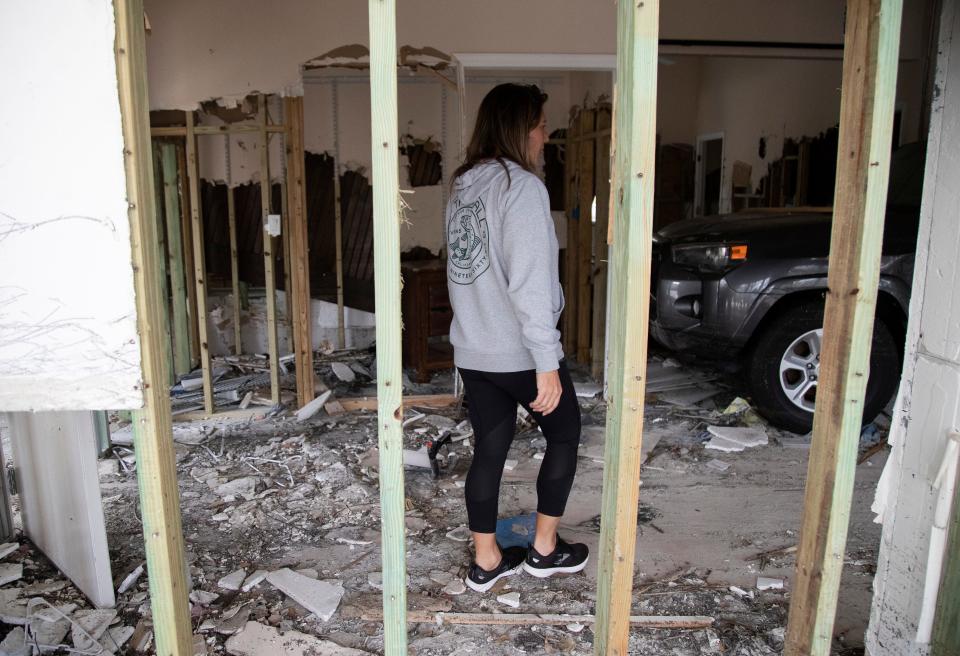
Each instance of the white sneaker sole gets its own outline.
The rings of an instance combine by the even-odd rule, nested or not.
[[[479,592],[485,592],[491,589],[495,585],[497,581],[505,577],[517,574],[520,570],[522,566],[517,566],[516,568],[504,571],[494,578],[487,582],[482,584],[472,581],[468,576],[464,578],[464,583],[473,590]]]
[[[562,573],[576,573],[582,571],[585,567],[589,560],[589,555],[583,562],[577,565],[569,567],[554,567],[547,569],[542,569],[536,568],[530,565],[525,561],[522,566],[525,572],[537,578],[547,578],[555,574]]]

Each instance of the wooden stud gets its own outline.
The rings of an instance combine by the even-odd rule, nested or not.
[[[577,342],[576,358],[581,364],[590,363],[591,332],[591,307],[593,243],[592,203],[594,196],[594,171],[596,142],[593,138],[580,142],[578,155],[579,163],[579,223],[577,227],[578,254],[576,292],[578,296],[577,305]],[[580,134],[593,133],[597,116],[595,110],[585,108],[580,115]]]
[[[235,205],[235,190],[228,182],[227,189],[227,203],[228,225],[231,259],[231,284],[233,300],[234,346],[234,354],[239,356],[242,352],[241,319],[241,299],[240,288]]]
[[[185,146],[177,148],[178,162],[178,178],[180,187],[181,209],[181,234],[183,241],[184,265],[187,287],[190,339],[190,369],[200,363],[200,346],[199,327],[197,307],[197,287],[195,274],[193,241],[191,219],[192,212],[188,181],[189,177]]]
[[[292,286],[291,279],[292,251],[291,240],[292,236],[290,231],[291,219],[289,212],[289,203],[287,181],[288,173],[287,169],[288,161],[287,155],[289,135],[286,130],[280,137],[282,139],[281,146],[282,163],[280,179],[281,219],[282,228],[281,234],[285,303],[284,321],[287,331],[286,337],[289,351],[294,352],[296,348],[293,317],[295,312],[292,306]]]
[[[167,270],[167,252],[164,222],[164,214],[158,209],[164,205],[164,191],[161,176],[155,174],[153,178],[155,199],[154,210],[157,223],[157,240],[155,244],[157,251],[155,260],[158,268],[156,273],[160,286],[160,296],[162,304],[161,321],[159,331],[163,337],[163,356],[167,362],[168,384],[172,385],[175,381],[171,331],[170,300]],[[155,173],[162,168],[159,143],[152,143],[153,169]]]
[[[246,134],[259,133],[261,130],[258,124],[225,124],[217,126],[194,126],[194,134],[198,136],[230,134]],[[169,126],[167,127],[155,127],[151,128],[151,135],[154,137],[182,137],[186,135],[186,128],[181,126]],[[285,126],[277,124],[267,125],[267,131],[272,134],[275,133],[281,133],[285,130]]]
[[[190,337],[184,256],[181,232],[181,207],[177,176],[177,149],[175,144],[167,142],[160,144],[161,162],[168,258],[172,304],[173,359],[175,376],[179,377],[189,372],[191,368]]]
[[[580,124],[578,119],[575,115],[570,122],[567,133],[570,137],[565,146],[565,207],[567,219],[566,244],[564,256],[564,273],[562,286],[566,303],[562,323],[562,343],[565,354],[572,356],[576,355],[577,328],[577,305],[579,298],[577,289],[579,256],[578,255],[578,216],[579,168],[580,160],[578,156],[580,142],[577,138]]]
[[[407,654],[405,539],[405,500],[403,462],[401,342],[399,216],[397,91],[396,0],[369,0],[371,122],[375,281],[378,418],[380,469],[384,626],[384,651],[387,656]]]
[[[280,394],[278,336],[276,321],[277,316],[276,305],[276,279],[274,269],[274,238],[268,233],[268,216],[271,210],[271,190],[269,166],[269,133],[267,129],[267,112],[265,95],[259,94],[260,156],[260,178],[262,231],[267,313],[267,331],[270,372],[271,398],[274,405],[280,405]]]
[[[186,564],[171,427],[167,364],[162,355],[161,336],[157,331],[164,308],[156,275],[158,268],[155,245],[159,238],[153,200],[153,170],[150,154],[149,118],[145,47],[143,0],[116,0],[114,4],[116,25],[115,53],[124,141],[124,161],[126,175],[138,327],[142,362],[144,407],[133,414],[134,440],[147,565],[149,570],[150,599],[157,654],[161,656],[188,656],[193,653],[186,573]]]
[[[194,273],[196,284],[196,309],[195,321],[197,325],[200,344],[200,361],[202,373],[204,406],[207,413],[214,413],[214,406],[211,361],[208,343],[207,326],[207,303],[205,258],[203,228],[199,189],[199,171],[195,135],[193,134],[194,120],[193,111],[186,113],[187,119],[186,153],[188,168],[188,180],[191,215]]]
[[[607,135],[598,136],[595,156],[597,217],[592,236],[594,265],[591,272],[591,280],[593,295],[590,357],[591,365],[591,375],[596,381],[603,378],[605,349],[605,336],[607,321],[607,269],[608,247],[606,238],[609,224],[610,166],[610,143],[609,131],[611,120],[611,113],[605,106],[597,110],[597,132],[607,131]]]
[[[638,3],[618,3],[618,18],[616,126],[618,145],[615,164],[615,203],[611,210],[615,215],[611,268],[609,347],[607,421],[598,572],[598,586],[594,649],[597,655],[627,655],[636,536],[647,349],[654,184],[659,1],[649,0]]]
[[[290,214],[289,258],[291,262],[291,290],[288,294],[289,312],[293,324],[298,403],[301,407],[315,398],[312,340],[312,313],[310,287],[308,224],[306,209],[305,158],[303,135],[303,97],[286,97],[284,101],[284,118],[288,131],[285,139],[288,206]]]
[[[829,655],[846,540],[873,330],[890,158],[902,0],[850,0],[847,5],[837,171],[821,363],[796,571],[784,653],[789,656]]]
[[[335,241],[337,298],[338,314],[338,348],[342,349],[346,348],[345,339],[344,281],[343,258],[343,241],[340,172],[340,164],[338,160],[334,164],[334,183]]]

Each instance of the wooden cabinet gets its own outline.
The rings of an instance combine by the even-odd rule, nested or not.
[[[433,371],[453,368],[453,351],[448,339],[450,326],[453,314],[447,290],[446,263],[439,260],[420,260],[401,264],[403,279],[402,301],[403,323],[403,364],[415,369],[417,382],[427,382]]]

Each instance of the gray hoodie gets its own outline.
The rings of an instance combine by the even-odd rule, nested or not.
[[[505,372],[535,369],[538,373],[556,370],[563,355],[557,321],[565,304],[558,274],[558,243],[545,186],[539,178],[512,162],[506,161],[510,177],[499,162],[489,161],[480,164],[456,179],[446,213],[447,266],[449,295],[454,312],[450,333],[456,365],[463,368],[492,372]]]

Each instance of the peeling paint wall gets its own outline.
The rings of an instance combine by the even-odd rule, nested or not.
[[[940,51],[932,111],[924,189],[903,379],[890,437],[891,451],[874,504],[883,521],[881,549],[874,586],[875,593],[866,643],[868,652],[874,656],[926,655],[930,648],[915,641],[920,616],[932,521],[938,491],[932,486],[945,453],[948,431],[960,429],[960,264],[956,259],[960,249],[960,134],[960,12],[955,3],[945,2],[941,25]]]
[[[137,332],[121,119],[114,56],[114,12],[109,0],[83,2],[4,2],[0,8],[0,60],[4,61],[4,98],[0,106],[0,410],[28,410],[134,408],[142,406],[140,356]]]

